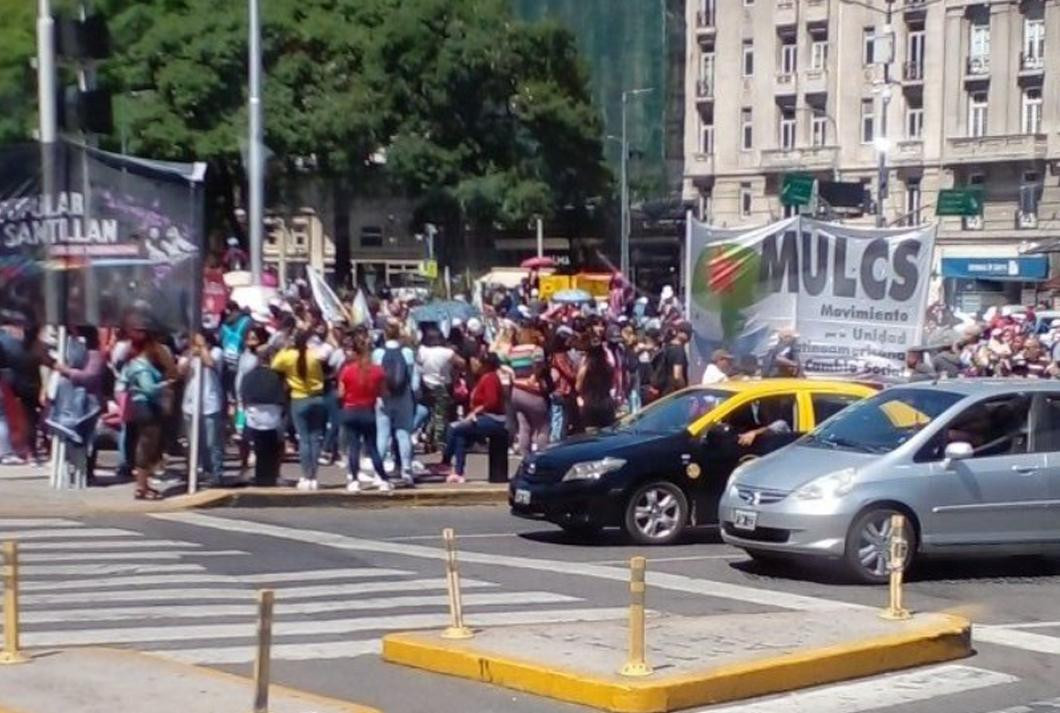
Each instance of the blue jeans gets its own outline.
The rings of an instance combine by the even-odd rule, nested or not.
[[[636,414],[641,410],[642,406],[641,393],[639,388],[634,388],[630,390],[628,397],[629,410],[631,414]]]
[[[565,439],[567,428],[567,406],[564,399],[553,395],[550,399],[549,408],[550,429],[549,434],[549,443],[556,443]]]
[[[327,407],[322,396],[318,395],[305,398],[292,399],[290,406],[291,415],[299,440],[299,460],[303,477],[312,480],[316,480],[319,459],[327,421]]]
[[[361,443],[363,438],[364,445],[368,455],[378,475],[385,478],[386,476],[382,461],[378,451],[376,441],[377,437],[376,414],[372,408],[346,408],[342,410],[343,423],[348,450],[348,474],[351,479],[357,476],[359,468]]]
[[[202,422],[199,445],[200,464],[208,479],[219,485],[223,477],[224,457],[224,415],[219,413],[201,416]],[[190,436],[192,425],[191,418],[186,415],[185,420],[186,431]]]
[[[502,436],[507,435],[505,418],[499,415],[479,414],[475,421],[462,420],[451,423],[449,427],[442,462],[447,465],[452,464],[457,475],[464,475],[466,463],[466,456],[468,448],[473,442],[497,435]]]
[[[391,417],[381,406],[377,406],[376,411],[377,437],[377,448],[381,457],[385,457],[389,450],[392,432],[397,441],[398,451],[398,459],[400,463],[400,473],[411,473],[412,453],[412,447],[410,433],[403,429],[392,429]]]
[[[12,454],[13,451],[10,439],[10,430],[7,418],[2,401],[0,398],[0,458]]]
[[[327,408],[327,424],[322,447],[322,455],[334,459],[339,451],[339,439],[344,425],[342,409],[340,405],[336,390],[330,389],[324,393],[323,398]]]

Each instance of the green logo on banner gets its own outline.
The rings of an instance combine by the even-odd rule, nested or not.
[[[760,254],[754,249],[723,243],[709,246],[700,253],[694,267],[692,287],[693,298],[697,306],[706,311],[717,314],[721,323],[725,340],[737,337],[742,332],[746,318],[741,312],[759,300],[758,287],[760,267]]]

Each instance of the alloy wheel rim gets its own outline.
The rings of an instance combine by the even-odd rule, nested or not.
[[[654,539],[661,539],[670,535],[677,529],[680,518],[680,503],[673,493],[663,488],[651,488],[643,493],[636,503],[634,509],[634,522],[638,530],[647,537]]]
[[[868,572],[876,576],[886,576],[889,572],[888,564],[889,560],[889,540],[891,532],[890,513],[888,512],[865,523],[859,535],[858,556],[860,565]]]

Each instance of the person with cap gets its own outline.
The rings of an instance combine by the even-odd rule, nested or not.
[[[733,355],[723,348],[718,348],[713,351],[710,364],[706,367],[701,381],[702,385],[710,385],[720,383],[728,380],[733,373],[734,359]]]

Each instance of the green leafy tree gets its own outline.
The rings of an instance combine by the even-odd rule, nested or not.
[[[30,66],[30,60],[35,54],[35,17],[36,5],[22,0],[0,0],[0,17],[4,18],[0,26],[0,145],[26,140],[30,138],[35,115],[36,95],[35,81]]]

